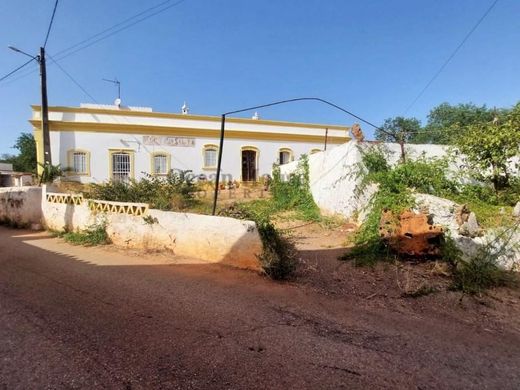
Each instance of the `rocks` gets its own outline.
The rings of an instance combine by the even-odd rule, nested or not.
[[[402,255],[418,257],[423,257],[436,256],[440,255],[440,246],[443,230],[441,226],[433,224],[429,215],[422,213],[417,213],[407,210],[402,213],[397,220],[391,212],[384,212],[380,221],[380,235],[389,245],[393,250]]]
[[[431,215],[433,223],[443,226],[446,234],[452,238],[455,244],[462,252],[462,259],[468,261],[472,258],[481,254],[483,250],[491,254],[495,259],[497,265],[503,269],[520,271],[520,228],[506,230],[505,228],[486,231],[482,231],[473,212],[468,213],[464,205],[459,205],[446,199],[436,197],[431,195],[423,194],[415,194],[417,206],[422,210],[428,210]],[[461,226],[458,222],[462,222]]]
[[[520,218],[520,201],[519,201],[514,208],[512,213],[513,217],[518,218]]]
[[[466,221],[461,225],[459,229],[459,233],[464,236],[472,237],[473,238],[478,236],[481,232],[481,230],[474,212],[470,212],[468,217]]]

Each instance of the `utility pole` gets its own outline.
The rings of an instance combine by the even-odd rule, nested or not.
[[[41,120],[43,136],[44,164],[45,165],[51,165],[52,161],[51,159],[50,138],[49,130],[48,109],[47,86],[46,64],[45,53],[45,48],[40,46],[40,54],[37,58],[40,66],[41,86]]]
[[[327,150],[328,134],[328,128],[326,128],[325,133],[324,149],[325,152]]]

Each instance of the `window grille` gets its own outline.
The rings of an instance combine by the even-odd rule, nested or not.
[[[130,177],[131,171],[131,163],[130,154],[126,153],[113,153],[112,156],[112,177],[114,181],[128,181]]]
[[[214,148],[206,148],[204,152],[204,166],[207,167],[216,167],[217,163],[217,150]]]
[[[155,155],[154,158],[153,162],[154,161],[153,165],[155,174],[166,174],[167,172],[167,157],[164,155]]]
[[[87,174],[88,170],[87,169],[87,154],[84,152],[74,152],[73,155],[73,169],[74,173],[79,174]]]

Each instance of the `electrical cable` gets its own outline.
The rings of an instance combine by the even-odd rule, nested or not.
[[[58,4],[58,0],[56,0],[55,3],[53,11],[49,25],[45,39],[43,46],[43,48],[45,48],[50,34],[54,19],[56,11]]]
[[[96,103],[98,103],[96,99],[78,82],[75,78],[60,65],[52,56],[48,55],[48,56],[53,62],[70,80],[79,88],[84,92],[86,96],[87,96],[91,99]]]
[[[150,18],[185,2],[187,0],[181,0],[162,8],[159,7],[171,2],[173,0],[167,0],[140,12],[120,22],[73,45],[54,54],[55,58],[55,61],[60,61],[67,57],[87,48],[118,33],[127,29]],[[10,82],[14,82],[35,72],[32,70],[14,79],[10,80]],[[141,18],[138,17],[158,8],[158,10]],[[112,32],[112,29],[122,26],[122,27]],[[127,23],[134,20],[132,23],[128,24]],[[109,32],[111,34],[105,34]]]
[[[499,0],[495,0],[491,5],[485,12],[473,27],[466,35],[463,39],[447,59],[419,93],[409,105],[404,112],[405,116],[408,112],[422,96],[429,87],[433,83],[446,67],[449,63],[455,56],[469,38],[473,33],[479,26],[495,6]]]
[[[32,58],[29,60],[28,61],[7,74],[0,78],[0,81],[2,81],[6,79],[10,76],[30,63],[34,60],[36,59],[34,58]]]

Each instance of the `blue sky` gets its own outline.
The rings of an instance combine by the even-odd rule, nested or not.
[[[214,114],[280,99],[304,96],[315,96],[330,100],[377,124],[381,124],[385,118],[404,114],[407,107],[490,5],[492,0],[372,0],[362,1],[340,0],[187,0],[181,4],[64,59],[59,63],[100,103],[111,103],[115,97],[115,88],[101,79],[116,77],[122,81],[123,104],[150,106],[156,111],[178,112],[185,99],[194,114]],[[512,106],[520,99],[520,0],[500,0],[495,7],[439,77],[407,114],[425,121],[430,108],[442,102],[471,102],[502,107]],[[115,0],[60,0],[47,50],[51,55],[162,1]],[[36,54],[44,39],[54,0],[5,0],[0,3],[0,77],[24,62],[26,57],[6,49],[9,44]],[[0,84],[0,153],[13,152],[10,148],[21,131],[29,131],[30,104],[40,104],[38,71],[19,79],[23,72]],[[260,111],[261,118],[268,119],[350,124],[355,120],[318,103],[298,103]],[[48,65],[49,105],[75,106],[91,100],[54,65]],[[372,129],[363,124],[364,132],[371,136]]]

